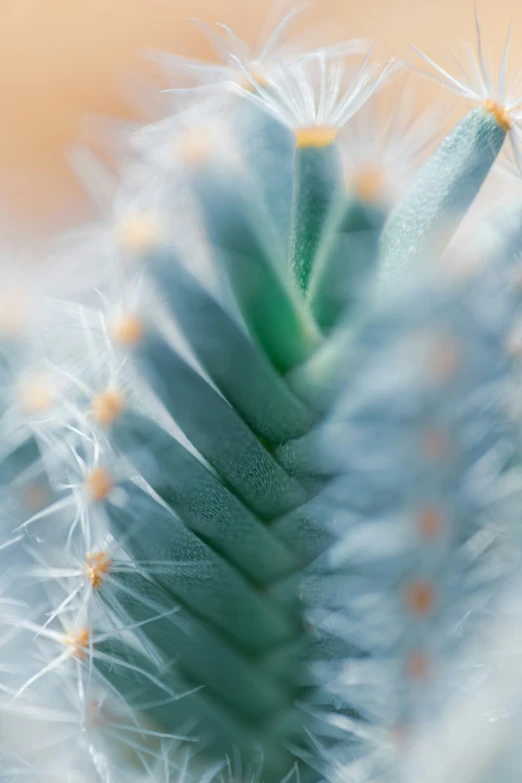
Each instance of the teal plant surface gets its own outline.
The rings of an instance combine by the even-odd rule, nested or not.
[[[357,40],[304,52],[280,42],[298,11],[294,11],[253,51],[228,28],[207,31],[225,62],[217,66],[151,52],[171,77],[166,116],[150,124],[110,126],[121,169],[117,177],[84,148],[72,156],[104,213],[100,221],[61,238],[47,251],[56,275],[44,286],[4,282],[0,300],[1,463],[0,522],[0,780],[124,783],[182,781],[404,783],[423,778],[429,732],[446,742],[454,690],[468,694],[504,660],[491,652],[498,616],[511,613],[520,561],[521,456],[519,387],[521,214],[515,191],[484,218],[475,203],[506,143],[518,137],[518,103],[506,98],[504,57],[497,94],[490,92],[479,32],[478,87],[457,81],[429,60],[429,66],[475,105],[417,166],[429,138],[417,123],[416,144],[401,145],[402,123],[364,124],[384,153],[370,164],[351,124],[378,111],[390,81],[401,79],[402,59],[375,64],[373,47]],[[460,225],[465,216],[473,227],[471,238]]]

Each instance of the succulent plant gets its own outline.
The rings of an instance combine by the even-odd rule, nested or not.
[[[85,781],[251,780],[410,781],[422,733],[444,716],[454,687],[472,689],[475,666],[520,560],[518,524],[521,448],[516,399],[520,329],[520,212],[515,198],[473,224],[474,236],[460,242],[458,230],[508,137],[517,138],[517,104],[505,97],[506,49],[497,94],[490,91],[479,32],[478,92],[442,73],[456,90],[478,103],[442,140],[409,182],[389,184],[376,163],[353,177],[357,148],[343,156],[343,128],[395,75],[402,61],[376,66],[360,40],[303,53],[275,49],[294,11],[254,54],[229,30],[212,34],[226,61],[219,68],[168,56],[165,61],[176,75],[169,115],[149,125],[111,128],[123,165],[117,178],[84,149],[73,157],[105,213],[100,223],[61,239],[48,253],[60,282],[83,282],[65,297],[58,291],[23,311],[18,287],[5,285],[0,325],[3,415],[0,612],[0,739],[6,780]]]

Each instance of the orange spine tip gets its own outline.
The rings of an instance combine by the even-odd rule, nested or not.
[[[30,482],[25,488],[23,492],[23,501],[25,508],[35,513],[44,509],[50,502],[49,491],[45,483],[41,482]]]
[[[430,507],[425,507],[418,512],[418,524],[420,535],[426,539],[433,539],[439,536],[443,528],[443,520],[441,515],[437,509]]]
[[[158,244],[161,234],[161,225],[158,217],[153,211],[145,211],[129,218],[116,225],[114,231],[115,237],[117,242],[123,250],[131,253],[142,254],[150,250]]]
[[[112,560],[106,552],[95,552],[87,555],[86,560],[86,572],[87,578],[94,590],[98,590],[102,586],[103,582],[109,573],[112,565]]]
[[[117,419],[124,407],[125,403],[125,396],[119,389],[108,389],[99,394],[93,399],[91,408],[92,416],[97,423],[103,426],[109,426]]]
[[[26,413],[32,414],[41,413],[50,407],[53,402],[53,396],[50,388],[45,379],[39,378],[35,378],[25,383],[21,390],[21,395],[23,407]]]
[[[91,472],[87,478],[87,489],[92,500],[100,502],[105,500],[114,486],[113,481],[109,473],[104,468],[96,468]]]
[[[176,140],[176,151],[182,160],[187,164],[195,166],[201,165],[209,160],[213,152],[212,141],[210,134],[199,128],[196,128],[185,131],[181,138]]]
[[[422,617],[429,615],[433,611],[435,604],[435,589],[432,583],[427,581],[419,580],[407,586],[404,598],[407,609],[413,614]]]
[[[143,323],[136,315],[130,314],[124,314],[115,320],[111,328],[111,333],[115,341],[124,345],[133,346],[141,341],[144,331]]]
[[[86,627],[75,633],[68,633],[64,638],[63,642],[66,647],[69,648],[70,654],[74,657],[80,660],[84,660],[87,656],[89,645],[89,631]]]
[[[100,728],[104,727],[107,718],[106,711],[106,707],[105,703],[95,700],[86,705],[85,711],[85,721],[88,726],[95,728]]]
[[[326,147],[334,143],[337,135],[337,129],[326,126],[309,126],[311,127],[297,129],[295,132],[296,138],[296,146],[299,148],[306,148],[315,147],[317,148]]]
[[[385,190],[386,184],[386,180],[383,172],[377,168],[368,168],[360,171],[354,175],[350,184],[355,194],[361,201],[368,202],[375,202],[381,197]]]
[[[436,346],[430,358],[430,371],[437,382],[442,383],[451,382],[456,375],[461,364],[461,352],[459,344],[449,336],[441,338]]]
[[[483,102],[483,107],[485,111],[493,115],[498,125],[508,133],[512,127],[512,122],[508,112],[502,105],[491,99],[488,99]]]
[[[414,650],[409,653],[406,660],[405,669],[407,676],[415,680],[424,680],[428,677],[430,668],[428,656],[420,650]]]
[[[254,92],[257,87],[267,88],[269,86],[269,82],[266,76],[265,76],[260,72],[254,71],[249,73],[250,79],[245,76],[239,83],[242,88],[249,91]]]

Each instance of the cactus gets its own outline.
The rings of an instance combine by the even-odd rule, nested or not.
[[[466,672],[490,636],[490,615],[506,611],[506,595],[520,560],[518,521],[521,452],[516,395],[520,338],[520,213],[509,203],[486,224],[494,241],[486,245],[484,223],[477,224],[475,247],[456,233],[508,137],[516,137],[517,109],[504,100],[505,57],[497,96],[490,93],[486,74],[478,93],[458,87],[478,104],[448,133],[410,182],[381,190],[387,171],[354,178],[343,169],[343,127],[379,93],[404,63],[394,59],[378,67],[359,41],[299,54],[275,49],[294,11],[254,54],[228,30],[210,34],[227,61],[216,67],[169,56],[163,62],[194,84],[167,91],[177,110],[153,125],[116,129],[124,164],[119,183],[86,149],[73,156],[106,213],[100,224],[62,239],[48,251],[62,284],[96,261],[95,282],[65,293],[60,285],[42,300],[43,325],[15,306],[17,329],[0,333],[2,389],[0,640],[0,755],[6,780],[129,781],[210,780],[410,781],[424,737],[451,703],[449,681],[472,687]],[[46,498],[31,508],[22,500],[37,480]],[[45,370],[47,381],[30,381],[19,391],[25,368]]]

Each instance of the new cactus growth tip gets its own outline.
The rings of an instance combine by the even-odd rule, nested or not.
[[[521,556],[519,525],[522,452],[520,396],[522,214],[515,196],[492,202],[486,219],[474,202],[486,179],[495,176],[507,137],[518,161],[519,102],[506,94],[507,45],[495,89],[485,68],[478,16],[478,61],[472,65],[477,84],[459,81],[422,54],[432,72],[475,105],[427,156],[437,112],[411,124],[382,117],[386,90],[400,89],[404,60],[376,64],[374,47],[360,40],[304,52],[282,42],[299,10],[295,9],[253,51],[227,27],[206,29],[223,62],[218,66],[152,52],[172,80],[166,116],[148,125],[111,125],[111,145],[121,151],[118,178],[83,148],[72,157],[104,213],[98,223],[53,243],[44,273],[23,274],[15,262],[0,291],[0,532],[0,780],[93,783],[192,781],[355,783],[449,780],[457,768],[447,728],[457,689],[461,715],[472,715],[463,695],[497,686],[501,636],[508,639]],[[458,724],[465,750],[471,736],[492,737],[486,762],[502,753],[502,743],[470,720]],[[484,769],[463,749],[459,773],[482,783]],[[447,764],[435,779],[431,736],[438,737]],[[522,700],[522,681],[513,685],[509,710],[515,714]],[[474,701],[489,710],[489,691]],[[465,215],[473,231],[458,229]]]

